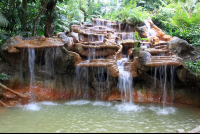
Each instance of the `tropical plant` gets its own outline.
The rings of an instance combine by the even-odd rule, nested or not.
[[[147,38],[141,38],[139,35],[137,31],[135,31],[135,39],[138,41],[151,41]],[[138,51],[138,42],[135,42],[134,46],[134,50]]]
[[[4,80],[9,78],[11,76],[6,75],[8,74],[1,73],[0,76],[0,80]]]
[[[189,67],[187,68],[196,73],[197,73],[196,75],[196,77],[198,73],[199,74],[200,74],[200,61],[195,62],[191,61],[189,62],[185,62],[186,67]]]
[[[8,21],[2,13],[0,11],[0,26],[4,27],[8,26],[9,22]]]

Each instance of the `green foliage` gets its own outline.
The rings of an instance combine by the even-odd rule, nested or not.
[[[162,1],[164,0],[137,0],[137,6],[141,6],[145,8],[144,9],[145,11],[149,11],[153,12],[157,9],[158,9],[163,6],[167,4],[164,2]]]
[[[149,39],[145,38],[141,38],[138,33],[139,32],[135,31],[135,39],[139,41],[151,41]],[[138,42],[135,42],[134,47],[135,50],[138,51]]]
[[[152,20],[154,23],[156,25],[160,28],[167,33],[169,30],[174,30],[175,28],[175,26],[171,23],[172,17],[173,17],[175,13],[175,9],[170,7],[164,7],[162,8],[161,8],[158,10],[157,11],[151,18],[152,18]]]
[[[176,36],[181,38],[185,40],[192,45],[196,46],[200,45],[199,39],[200,37],[200,28],[199,30],[200,24],[200,16],[199,11],[200,11],[198,7],[199,4],[197,2],[197,5],[186,2],[182,1],[177,2],[173,3],[172,3],[158,10],[152,17],[153,22],[167,34],[171,35],[172,36]],[[194,7],[192,8],[189,7]]]
[[[135,8],[130,10],[130,15],[129,13],[128,20],[132,23],[130,24],[138,25],[150,16],[150,14],[148,12],[144,11],[142,11],[143,7],[137,7]]]
[[[192,27],[193,25],[193,27],[197,25],[198,24],[200,24],[200,14],[198,13],[196,13],[192,14],[191,19],[189,13],[186,9],[184,13],[181,9],[177,9],[175,15],[173,17],[173,23],[178,26],[182,28]]]
[[[135,39],[141,41],[151,41],[147,38],[141,38],[138,33],[139,32],[135,31]]]
[[[4,80],[9,78],[11,76],[6,75],[8,74],[1,73],[0,76],[0,80]]]
[[[116,20],[123,21],[125,19],[129,19],[127,20],[131,21],[131,23],[138,24],[143,21],[143,20],[148,18],[151,15],[148,12],[144,11],[143,12],[143,7],[135,7],[135,5],[130,3],[133,1],[129,1],[131,2],[125,7],[119,8],[119,10],[115,11],[113,11],[107,14],[102,18],[107,19],[108,19],[112,21]]]
[[[197,27],[192,27],[180,28],[174,31],[170,30],[169,33],[169,35],[179,37],[185,40],[189,43],[194,46],[200,46],[200,25],[195,26]]]
[[[196,46],[200,45],[200,7],[200,0],[125,0],[121,1],[117,0],[104,1],[98,0],[50,0],[50,2],[57,2],[55,12],[50,15],[50,18],[54,20],[55,32],[65,31],[69,30],[70,26],[73,24],[77,24],[84,21],[84,17],[86,18],[86,22],[90,24],[91,17],[96,18],[101,18],[108,19],[112,21],[116,20],[121,21],[125,19],[132,23],[132,24],[139,25],[147,18],[149,17],[153,20],[154,24],[163,30],[166,34],[170,34],[172,36],[177,36],[188,41],[192,45]],[[27,0],[27,10],[23,9],[22,0],[15,0],[15,2],[2,0],[0,3],[0,45],[2,45],[9,37],[17,35],[26,36],[30,36],[33,28],[33,19],[38,13],[42,8],[41,2],[46,0]],[[44,35],[45,23],[47,17],[45,12],[42,13],[36,24],[36,36]],[[26,24],[22,23],[25,18],[26,20]],[[79,8],[82,7],[85,12]],[[25,17],[21,15],[25,13]]]
[[[7,25],[8,27],[9,22],[8,21],[0,11],[0,26],[6,27]]]
[[[186,67],[188,67],[188,69],[189,69],[195,73],[200,74],[200,61],[195,62],[191,61],[189,62],[185,62]]]

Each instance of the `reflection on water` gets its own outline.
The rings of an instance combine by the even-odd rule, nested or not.
[[[0,132],[28,132],[26,133],[35,132],[50,132],[57,133],[80,132],[103,132],[107,133],[126,132],[136,133],[147,132],[147,133],[176,132],[176,129],[185,129],[185,133],[193,129],[198,126],[200,121],[200,117],[199,108],[195,108],[183,106],[177,106],[171,107],[171,105],[167,105],[163,109],[162,104],[130,103],[96,101],[86,100],[72,100],[67,102],[60,101],[52,102],[44,102],[32,103],[25,106],[18,105],[17,107],[0,108],[0,111],[7,110],[7,111],[0,114],[0,121],[1,119],[0,127]]]

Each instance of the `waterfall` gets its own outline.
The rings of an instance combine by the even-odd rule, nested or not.
[[[157,85],[156,86],[157,82],[156,84],[157,76],[156,78],[157,74],[157,67],[155,67],[154,78],[154,86],[152,94],[152,100],[154,100],[154,98],[153,98]]]
[[[130,32],[134,32],[132,28],[128,25],[126,23],[125,30],[123,31]]]
[[[167,97],[166,85],[167,83],[167,77],[166,64],[164,67],[164,81],[163,94],[163,107],[164,109]]]
[[[77,93],[75,94],[84,93],[83,96],[83,98],[88,98],[89,96],[89,87],[88,82],[89,76],[89,72],[87,67],[76,67],[75,73],[76,75],[74,83],[74,86],[76,90],[75,92]],[[83,91],[85,92],[82,92]]]
[[[104,36],[102,36],[98,35],[98,41],[99,41],[103,42],[104,38]]]
[[[109,79],[109,72],[107,68],[105,67],[100,67],[96,68],[93,68],[93,72],[97,72],[94,76],[95,79],[93,84],[94,84],[96,85],[92,85],[96,87],[96,100],[97,100],[100,98],[98,97],[103,98],[104,93],[107,89],[107,92],[110,88]],[[98,69],[97,70],[97,71],[94,70]]]
[[[35,49],[28,48],[28,55],[29,55],[28,59],[30,74],[30,92],[34,91],[33,90],[33,85],[35,81],[34,67],[35,65]],[[31,94],[32,98],[35,102],[36,99],[34,94],[32,92]]]
[[[127,101],[128,98],[130,103],[132,102],[132,91],[133,83],[133,79],[130,73],[130,71],[125,71],[125,67],[124,65],[125,61],[129,60],[126,58],[122,58],[122,59],[117,61],[117,63],[119,70],[119,75],[118,84],[117,84],[119,89],[121,92],[121,97],[123,102],[125,102]]]
[[[174,76],[175,70],[175,66],[172,65],[170,69],[171,75],[170,84],[171,82],[171,90],[170,94],[171,98],[171,105],[173,103],[174,99]]]
[[[119,30],[118,28],[118,32],[121,32],[121,23],[119,23],[118,26]]]
[[[34,68],[35,60],[35,49],[28,48],[29,59],[29,63],[30,77],[30,87],[31,89],[35,80]]]
[[[156,36],[156,32],[155,31],[151,29],[150,23],[148,21],[144,21],[145,25],[147,26],[148,34],[151,36]]]

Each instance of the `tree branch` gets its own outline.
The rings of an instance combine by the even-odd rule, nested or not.
[[[33,25],[32,37],[33,35],[34,37],[35,31],[36,22],[46,7],[49,1],[50,0],[46,0],[45,4],[44,4],[42,9],[41,10],[38,14],[33,20],[34,24]]]

